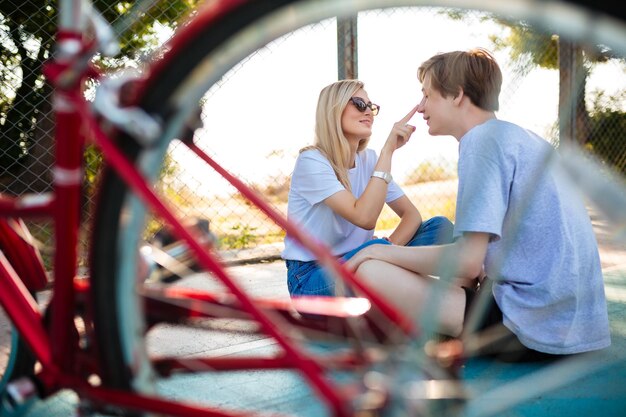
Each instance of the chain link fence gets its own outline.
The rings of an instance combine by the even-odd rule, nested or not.
[[[493,50],[503,68],[505,79],[501,96],[499,118],[516,122],[546,137],[556,147],[562,139],[575,141],[622,175],[626,175],[626,74],[624,61],[594,49],[574,45],[571,50],[580,60],[567,67],[559,66],[558,38],[537,32],[518,22],[509,22],[477,12],[428,8],[402,8],[361,12],[352,33],[358,56],[358,73],[371,99],[382,107],[375,124],[371,147],[378,151],[392,125],[422,98],[416,74],[418,64],[436,52],[480,46]],[[263,195],[277,209],[285,214],[290,174],[300,148],[312,143],[316,101],[320,90],[344,71],[338,58],[336,19],[328,19],[299,29],[272,42],[239,63],[206,93],[203,102],[203,127],[196,132],[197,142],[216,160]],[[12,195],[47,192],[50,188],[53,146],[50,93],[42,78],[42,63],[49,57],[56,17],[56,2],[6,1],[0,2],[0,192]],[[208,219],[220,252],[232,263],[278,258],[285,233],[241,196],[223,178],[197,162],[182,145],[170,148],[172,163],[163,178],[163,187],[187,216]],[[457,141],[453,138],[429,137],[419,116],[412,120],[418,129],[407,146],[394,159],[393,174],[425,218],[443,214],[454,220],[455,209]],[[95,4],[120,33],[124,53],[120,59],[100,60],[97,64],[105,70],[134,67],[158,51],[182,20],[193,11],[193,2],[161,2],[147,10],[135,11],[130,3],[100,1]],[[572,129],[565,139],[559,121],[559,86],[572,71],[584,75],[576,87],[583,93],[570,100]],[[100,160],[97,150],[86,149],[86,175],[87,199],[91,199]],[[31,222],[32,233],[47,247],[51,244],[52,229],[48,223]],[[399,222],[393,213],[385,208],[376,227],[381,235]],[[85,201],[85,226],[90,222],[90,201]]]

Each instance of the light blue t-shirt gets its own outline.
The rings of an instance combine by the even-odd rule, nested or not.
[[[317,240],[329,246],[333,255],[342,255],[372,239],[374,230],[367,230],[357,226],[335,213],[323,201],[332,195],[345,189],[336,176],[327,158],[319,150],[313,149],[302,152],[298,157],[292,174],[288,199],[288,218],[296,223]],[[362,195],[369,181],[378,159],[375,150],[367,149],[357,154],[354,168],[350,169],[348,173],[353,195],[358,198]],[[281,255],[283,259],[310,261],[316,258],[287,234],[285,241],[285,248]],[[391,202],[404,195],[400,187],[392,181],[388,186],[385,202]]]
[[[554,354],[569,354],[601,349],[610,345],[610,334],[603,280],[597,244],[588,213],[581,197],[573,185],[558,169],[557,154],[549,143],[537,135],[514,124],[494,119],[473,128],[461,138],[459,146],[459,186],[454,236],[458,237],[467,232],[485,232],[491,235],[485,262],[486,274],[495,281],[493,289],[494,298],[503,313],[505,326],[515,333],[525,346],[543,352]]]

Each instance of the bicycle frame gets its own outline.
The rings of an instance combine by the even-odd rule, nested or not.
[[[90,12],[90,6],[79,0],[65,0],[61,2],[57,55],[45,67],[45,75],[54,88],[55,138],[55,160],[53,170],[53,191],[44,195],[13,198],[0,197],[0,217],[45,218],[54,222],[55,248],[53,263],[52,297],[49,308],[49,324],[45,325],[44,315],[30,292],[43,289],[48,282],[43,269],[32,268],[25,276],[20,276],[9,260],[0,251],[0,303],[42,366],[37,378],[42,381],[43,395],[49,395],[62,388],[70,388],[94,403],[107,403],[134,409],[184,416],[213,415],[231,415],[222,411],[133,393],[110,390],[90,383],[88,378],[99,373],[100,366],[91,351],[79,348],[74,318],[82,314],[90,338],[91,314],[87,305],[88,279],[77,278],[78,240],[83,174],[83,149],[88,141],[95,143],[102,152],[104,158],[154,213],[172,227],[174,234],[188,245],[202,266],[216,275],[234,295],[228,301],[209,293],[194,291],[169,292],[167,296],[179,298],[186,306],[173,306],[151,299],[147,307],[156,313],[186,317],[199,314],[191,306],[194,300],[203,300],[227,309],[235,317],[246,317],[260,324],[263,331],[280,345],[284,353],[277,358],[202,359],[204,363],[218,370],[257,369],[298,369],[337,415],[348,415],[346,394],[337,389],[323,374],[328,369],[345,368],[369,361],[366,354],[360,357],[337,357],[321,361],[304,352],[285,337],[283,324],[302,326],[289,315],[293,304],[275,300],[254,300],[234,282],[219,259],[200,242],[196,232],[184,224],[153,191],[148,183],[102,130],[83,94],[82,86],[87,78],[101,76],[87,63],[99,42],[83,39],[84,21],[89,17],[98,22]],[[326,247],[304,233],[244,184],[221,167],[193,143],[188,142],[189,148],[217,171],[269,217],[316,255],[322,263],[345,281],[359,289],[405,334],[414,334],[415,330],[409,320],[356,280],[353,274],[339,264]],[[293,301],[304,311],[329,314],[329,320],[345,320],[356,314],[350,312],[355,302],[360,303],[360,316],[371,306],[365,299],[338,299],[330,301],[312,300]],[[33,259],[26,246],[20,245],[21,237],[7,229],[5,246],[19,248],[13,258]],[[221,2],[202,17],[204,25],[209,23],[241,2]],[[164,373],[185,368],[180,360],[163,359],[155,365]],[[181,34],[181,38],[194,35],[192,28]],[[93,343],[87,343],[91,348],[98,349]]]
[[[223,168],[190,140],[181,140],[196,156],[214,169],[249,201],[307,249],[340,280],[359,290],[366,297],[322,299],[311,297],[288,301],[254,298],[238,285],[220,259],[193,227],[187,226],[153,190],[149,182],[113,141],[113,137],[93,111],[95,106],[84,97],[83,86],[88,78],[98,79],[104,89],[110,79],[88,64],[97,50],[115,51],[115,41],[106,24],[85,0],[60,0],[60,18],[57,37],[57,53],[45,66],[45,77],[54,90],[55,136],[55,159],[53,169],[53,191],[43,195],[27,195],[15,198],[0,196],[0,304],[41,365],[35,377],[38,383],[16,388],[20,396],[10,395],[18,403],[35,394],[46,397],[66,388],[76,392],[87,410],[116,411],[120,409],[188,417],[205,416],[228,416],[253,414],[154,395],[108,388],[101,377],[104,373],[99,358],[89,297],[91,292],[89,277],[77,277],[77,271],[83,176],[83,148],[88,143],[96,144],[106,163],[132,190],[152,214],[168,225],[175,236],[186,245],[202,268],[212,273],[228,290],[227,294],[179,288],[146,289],[144,293],[149,319],[156,322],[190,318],[237,318],[258,324],[260,332],[274,340],[280,352],[273,356],[196,357],[191,359],[172,357],[150,358],[158,376],[195,371],[190,363],[215,371],[260,370],[292,370],[297,372],[334,416],[355,416],[353,395],[326,374],[336,370],[358,370],[381,362],[381,357],[365,349],[322,356],[305,350],[288,336],[291,329],[350,340],[354,319],[365,319],[372,328],[371,337],[385,336],[413,340],[419,335],[412,321],[365,286],[333,257],[327,247],[289,221],[255,192]],[[20,219],[44,218],[54,223],[55,249],[52,267],[53,280],[50,285],[41,261],[25,237]],[[210,2],[210,8],[203,10],[169,42],[170,49],[183,48],[194,39],[199,28],[212,25],[241,5],[254,0],[223,0]],[[441,400],[437,395],[457,386],[441,379],[455,374],[463,358],[461,350],[445,358],[449,363],[433,385],[441,389],[418,399]],[[396,386],[376,387],[373,411],[386,405],[379,403],[397,398]],[[49,286],[53,295],[46,311],[41,308],[33,294]],[[159,133],[148,114],[140,124],[147,141]],[[311,322],[294,318],[292,310],[324,316],[326,320]],[[149,67],[152,75],[168,66],[167,55]],[[384,325],[394,330],[383,329],[368,315],[372,309],[385,319]],[[95,39],[83,37],[87,21],[92,27]],[[215,308],[207,312],[195,307],[199,301]],[[85,328],[84,335],[77,330],[76,318],[82,319]],[[452,401],[463,400],[465,393],[454,391]],[[312,12],[326,18],[324,7]],[[113,123],[117,130],[130,127]],[[123,112],[132,111],[133,102]]]

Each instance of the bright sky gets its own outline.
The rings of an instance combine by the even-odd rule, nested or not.
[[[242,65],[229,73],[219,88],[214,88],[205,105],[205,129],[200,135],[202,145],[227,169],[245,180],[262,184],[281,173],[289,176],[299,148],[312,143],[316,103],[320,89],[337,80],[336,23],[333,19],[299,30],[270,44]],[[405,115],[421,98],[421,86],[417,80],[416,69],[421,62],[438,52],[482,46],[491,49],[489,36],[502,33],[502,29],[493,23],[452,21],[430,10],[405,9],[392,14],[373,12],[360,14],[358,25],[358,78],[364,81],[370,99],[382,107],[375,121],[370,147],[378,152],[394,122]],[[558,71],[535,70],[522,81],[514,81],[509,73],[507,53],[495,53],[505,75],[499,118],[519,123],[544,135],[556,119],[558,102]],[[417,114],[410,122],[418,127],[409,143],[394,155],[393,176],[400,180],[422,161],[431,160],[436,164],[442,159],[455,162],[458,144],[453,137],[429,137],[421,115]],[[221,192],[227,189],[223,180],[211,171],[193,170],[199,192]],[[195,188],[191,179],[188,185]]]

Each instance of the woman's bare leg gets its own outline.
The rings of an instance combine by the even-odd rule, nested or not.
[[[432,293],[444,298],[440,300],[438,313],[436,319],[439,324],[439,333],[455,337],[460,335],[463,326],[465,303],[465,291],[458,286],[444,284],[431,277],[423,276],[386,262],[377,260],[370,260],[361,264],[357,270],[357,276],[366,285],[384,298],[388,302],[403,313],[414,318],[418,322],[424,306],[428,303],[428,298]],[[434,288],[435,284],[445,285],[445,288]]]

